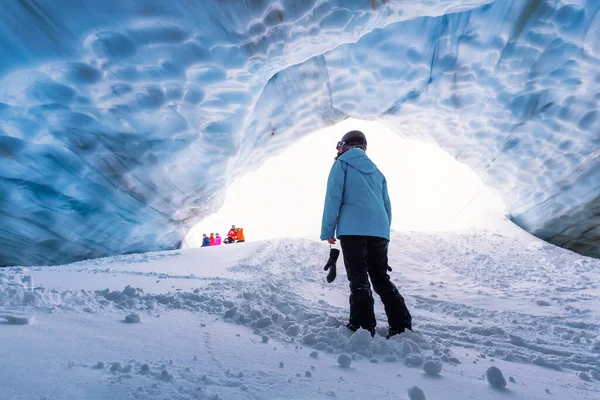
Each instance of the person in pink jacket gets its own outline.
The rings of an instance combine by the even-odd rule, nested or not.
[[[222,240],[220,236],[219,237],[219,233],[216,233],[216,238],[215,236],[213,245],[221,245],[221,240]]]

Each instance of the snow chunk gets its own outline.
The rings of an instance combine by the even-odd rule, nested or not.
[[[305,335],[302,339],[303,343],[307,344],[308,345],[314,345],[316,342],[316,334],[312,333]]]
[[[271,317],[261,317],[257,322],[257,327],[263,329],[261,328],[265,328],[271,325],[272,325],[273,321],[272,321]]]
[[[408,366],[414,367],[418,367],[422,365],[424,361],[422,356],[419,354],[412,354],[405,358],[405,364]]]
[[[97,369],[101,370],[105,368],[105,363],[101,361],[99,361],[93,368],[93,369]]]
[[[436,360],[427,360],[423,365],[423,370],[427,375],[436,376],[434,375],[439,375],[442,369],[442,364],[440,361]]]
[[[170,382],[173,380],[173,376],[172,374],[168,372],[169,371],[165,369],[163,370],[162,370],[160,378],[161,379],[166,382]]]
[[[140,369],[139,373],[143,375],[148,374],[150,371],[150,367],[148,363],[144,363],[140,368]]]
[[[422,389],[417,386],[412,386],[412,387],[408,389],[408,395],[410,400],[426,400],[426,397]]]
[[[373,342],[371,335],[367,330],[363,329],[358,329],[349,339],[347,348],[353,351],[357,351],[370,348],[371,343]]]
[[[409,339],[405,339],[402,344],[401,353],[402,355],[406,356],[410,354],[419,353],[421,352],[420,348],[416,343]]]
[[[297,336],[300,332],[301,328],[299,325],[295,324],[293,324],[288,327],[286,331],[288,335],[293,336]]]
[[[337,318],[330,316],[328,316],[325,323],[328,326],[336,327],[336,328],[344,324],[337,319]]]
[[[110,369],[110,371],[114,373],[123,371],[122,370],[122,368],[121,364],[122,363],[117,362],[113,363]]]
[[[523,338],[519,336],[515,335],[509,334],[509,338],[512,344],[519,346],[521,346],[521,347],[525,345],[525,342]]]
[[[505,333],[505,332],[502,328],[494,326],[490,327],[476,326],[471,326],[468,331],[472,333],[484,336],[501,335]]]
[[[10,326],[11,325],[28,325],[34,322],[36,317],[32,316],[28,317],[29,316],[13,316],[7,315],[0,317],[0,318],[4,318]]]
[[[577,375],[580,379],[586,381],[590,381],[592,380],[588,374],[584,372],[579,372]]]
[[[134,313],[127,315],[125,318],[125,322],[128,323],[139,323],[141,322],[141,318],[139,314],[135,313]]]
[[[225,318],[230,318],[234,317],[237,312],[237,308],[235,307],[233,307],[231,308],[225,312],[224,317]]]
[[[344,353],[340,355],[339,354],[338,360],[337,358],[338,363],[341,367],[346,368],[350,367],[352,360],[350,356]]]
[[[486,376],[487,380],[490,385],[496,389],[500,389],[505,388],[507,383],[500,369],[494,366],[487,369]]]
[[[137,297],[138,295],[138,290],[135,288],[129,285],[127,285],[123,291],[122,293],[127,296],[130,297]]]
[[[561,370],[559,366],[546,360],[543,356],[539,355],[537,355],[531,362],[536,365],[552,369],[559,370]]]

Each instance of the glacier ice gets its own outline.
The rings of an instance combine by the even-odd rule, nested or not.
[[[478,173],[486,183],[501,192],[514,222],[545,240],[590,256],[600,255],[600,2],[589,0],[437,0],[406,2],[379,0],[206,0],[202,2],[147,0],[137,2],[76,0],[8,0],[0,3],[0,205],[0,265],[62,263],[90,257],[175,248],[194,222],[219,208],[227,184],[304,135],[349,117],[383,121],[391,128],[437,144]]]

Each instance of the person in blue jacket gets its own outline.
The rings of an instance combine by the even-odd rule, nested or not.
[[[209,247],[210,245],[210,241],[209,236],[208,238],[206,234],[203,234],[203,238],[201,247]]]
[[[367,140],[363,133],[357,130],[346,133],[336,147],[338,153],[329,175],[320,238],[334,245],[337,237],[340,241],[346,270],[350,285],[350,317],[347,326],[352,331],[362,328],[368,330],[374,337],[376,324],[373,299],[369,279],[384,305],[389,325],[387,338],[412,328],[411,316],[402,297],[388,275],[388,249],[392,211],[385,177],[366,154]]]

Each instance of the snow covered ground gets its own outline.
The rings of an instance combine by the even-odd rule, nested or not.
[[[336,282],[327,285],[323,268],[329,247],[321,242],[299,239],[286,239],[180,251],[127,255],[54,267],[15,267],[0,269],[0,399],[305,399],[358,398],[409,399],[409,388],[420,387],[428,399],[600,399],[600,262],[539,241],[507,222],[502,230],[493,232],[394,233],[390,247],[391,276],[402,292],[413,315],[415,331],[387,340],[377,335],[373,340],[364,330],[351,334],[346,328],[348,288],[341,259]],[[492,388],[485,373],[493,365],[501,370],[508,385],[503,389]],[[380,303],[376,304],[381,332],[387,327]],[[420,399],[417,389],[410,390],[410,400]]]

